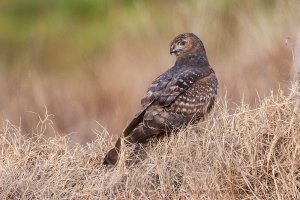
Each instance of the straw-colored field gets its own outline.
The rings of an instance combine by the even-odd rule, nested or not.
[[[149,1],[63,0],[42,1],[36,0],[11,0],[0,3],[0,117],[2,124],[0,135],[0,199],[173,199],[296,199],[300,197],[300,141],[299,80],[295,79],[300,71],[300,0],[254,0],[250,1],[230,0]],[[152,80],[175,63],[175,57],[169,54],[169,44],[176,35],[185,32],[194,32],[204,43],[209,61],[219,80],[218,101],[212,115],[194,127],[190,127],[145,149],[148,157],[133,166],[125,166],[125,154],[117,168],[106,169],[101,164],[104,155],[140,106],[140,100]]]
[[[0,155],[1,162],[0,173],[0,199],[7,199],[292,199],[300,198],[300,87],[295,84],[289,95],[268,96],[258,102],[257,108],[250,110],[248,105],[244,104],[238,107],[230,116],[226,107],[227,101],[219,100],[212,118],[195,126],[186,128],[176,135],[164,139],[147,147],[147,158],[132,166],[126,166],[125,162],[127,151],[123,152],[120,163],[114,168],[107,168],[101,165],[104,154],[112,145],[108,141],[108,134],[103,130],[97,130],[98,137],[94,142],[84,146],[73,144],[65,137],[58,136],[44,139],[42,134],[48,119],[40,123],[34,131],[35,137],[28,139],[23,136],[18,126],[5,122],[2,128],[0,138],[0,144],[2,148]]]

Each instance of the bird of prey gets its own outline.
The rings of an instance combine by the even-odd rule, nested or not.
[[[170,49],[170,54],[176,54],[176,61],[173,67],[169,69],[155,79],[150,86],[141,101],[142,108],[133,118],[132,120],[124,130],[122,135],[117,141],[114,148],[109,151],[106,155],[103,162],[104,165],[115,165],[118,161],[121,148],[121,138],[124,138],[125,143],[129,144],[144,144],[151,138],[170,133],[189,124],[197,123],[207,115],[213,107],[217,92],[218,82],[214,71],[209,64],[204,46],[201,40],[194,33],[184,33],[179,35],[171,42]]]

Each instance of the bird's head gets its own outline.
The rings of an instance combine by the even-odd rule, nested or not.
[[[184,33],[179,35],[171,42],[170,47],[170,54],[174,53],[176,56],[177,57],[178,57],[187,53],[189,53],[197,50],[198,51],[203,54],[206,55],[204,47],[202,42],[195,34],[191,33]]]

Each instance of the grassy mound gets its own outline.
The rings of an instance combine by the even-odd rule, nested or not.
[[[65,137],[44,138],[43,133],[49,124],[43,119],[33,130],[35,137],[25,137],[19,127],[4,121],[0,136],[0,199],[147,199],[296,199],[300,197],[300,92],[299,85],[294,85],[287,96],[280,92],[276,95],[271,95],[259,101],[256,108],[251,110],[247,105],[243,104],[237,107],[233,114],[229,114],[225,101],[220,100],[217,104],[214,114],[206,121],[195,126],[191,126],[177,134],[164,139],[146,148],[147,158],[133,166],[125,166],[126,155],[130,151],[125,151],[119,164],[113,168],[105,168],[101,164],[104,154],[112,145],[106,132],[102,130],[98,130],[98,139],[91,143],[84,146],[74,144]]]

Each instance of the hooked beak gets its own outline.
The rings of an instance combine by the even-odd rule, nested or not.
[[[172,55],[174,52],[176,54],[181,48],[182,50],[182,46],[175,44],[173,44],[170,48],[170,54]]]

